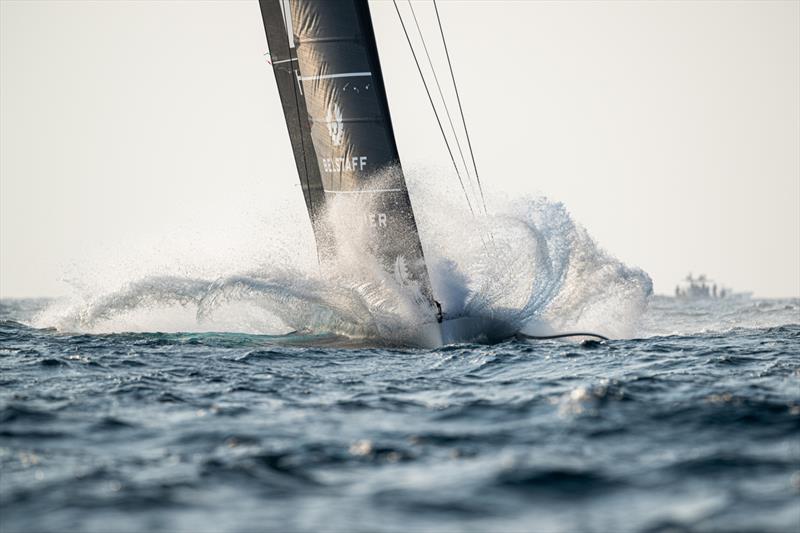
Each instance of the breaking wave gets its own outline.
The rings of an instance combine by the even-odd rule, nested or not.
[[[186,267],[160,265],[147,274],[131,277],[111,289],[88,291],[52,305],[37,318],[34,325],[69,331],[100,333],[126,331],[228,331],[274,335],[296,331],[413,344],[416,326],[431,319],[429,310],[421,309],[410,291],[364,254],[363,235],[352,225],[352,205],[331,204],[325,218],[336,235],[339,257],[336,267],[318,268],[313,261],[287,261],[286,248],[301,248],[304,255],[314,255],[313,246],[303,246],[309,235],[286,230],[261,246],[263,255],[233,267],[220,268],[217,277],[213,265],[204,265],[204,275],[186,275]],[[652,281],[641,269],[628,267],[598,247],[587,231],[575,222],[562,204],[542,198],[525,198],[507,202],[496,201],[488,215],[474,217],[455,203],[454,196],[410,189],[435,296],[450,316],[491,317],[516,331],[539,334],[568,330],[588,330],[618,338],[632,335],[652,293]]]

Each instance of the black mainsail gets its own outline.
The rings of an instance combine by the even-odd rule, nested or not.
[[[272,62],[306,203],[321,257],[334,253],[322,216],[326,201],[353,201],[353,215],[369,227],[371,252],[400,283],[419,288],[418,298],[436,308],[415,220],[398,154],[367,0],[259,0]]]

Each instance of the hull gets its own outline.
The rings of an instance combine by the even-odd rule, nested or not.
[[[496,343],[514,337],[517,331],[508,324],[492,318],[484,317],[461,317],[445,320],[441,323],[428,323],[423,325],[416,336],[415,343],[424,348],[437,348],[445,345],[467,343]]]

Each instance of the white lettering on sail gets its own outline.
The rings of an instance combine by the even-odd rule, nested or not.
[[[332,158],[321,158],[324,173],[337,173],[345,171],[363,171],[367,165],[367,156],[355,156],[351,158],[344,158],[340,157]]]
[[[376,228],[383,228],[387,227],[388,216],[384,213],[368,213],[364,215],[366,223],[369,227]]]

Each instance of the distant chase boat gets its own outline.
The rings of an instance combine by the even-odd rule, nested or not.
[[[684,300],[704,300],[739,299],[750,298],[753,293],[734,293],[730,288],[719,285],[704,274],[702,274],[695,278],[691,273],[680,284],[675,287],[675,297]]]

